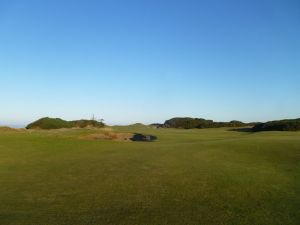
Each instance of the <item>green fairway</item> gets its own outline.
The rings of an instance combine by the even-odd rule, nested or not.
[[[226,128],[210,129],[157,129],[139,126],[134,127],[115,127],[114,130],[121,132],[135,132],[157,136],[158,140],[151,142],[127,142],[103,140],[87,140],[80,138],[94,130],[77,129],[54,131],[0,131],[0,224],[7,225],[102,225],[116,224],[129,225],[163,225],[167,224],[194,225],[248,224],[253,225],[296,225],[300,223],[300,132],[260,132],[256,133],[233,131]]]

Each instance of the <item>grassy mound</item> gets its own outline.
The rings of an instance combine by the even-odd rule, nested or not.
[[[255,125],[252,129],[254,132],[263,131],[300,131],[300,118],[296,119],[290,119],[284,120],[272,121]]]
[[[0,131],[5,132],[15,131],[19,131],[21,129],[15,129],[10,127],[4,126],[0,126]]]
[[[54,118],[44,117],[46,118],[42,118],[34,122],[27,125],[26,129],[52,129],[67,128],[71,128],[72,126],[72,124],[67,121],[63,120],[59,118]]]
[[[54,118],[44,117],[46,118],[42,118],[34,122],[27,125],[26,129],[51,129],[70,128],[76,127],[80,128],[91,127],[95,127],[99,128],[104,126],[104,124],[95,120],[81,120],[69,121],[63,120],[59,118]]]

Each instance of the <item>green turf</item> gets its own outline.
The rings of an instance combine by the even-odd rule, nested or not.
[[[77,137],[93,131],[86,130],[54,131],[32,131],[26,132],[0,131],[0,225],[59,225],[63,224],[78,225],[104,224],[141,225],[160,225],[170,224],[191,225],[202,224],[206,225],[237,224],[262,225],[266,224],[275,225],[300,224],[300,132],[265,132],[253,133],[230,131],[224,128],[195,130],[155,129],[140,126],[134,127],[115,127],[116,130],[126,132],[130,131],[156,135],[159,139],[152,143],[82,140]]]

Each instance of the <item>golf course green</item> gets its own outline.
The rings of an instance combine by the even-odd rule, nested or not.
[[[128,225],[202,225],[296,225],[300,223],[300,132],[249,132],[245,129],[216,128],[208,129],[157,129],[146,126],[112,127],[115,132],[128,132],[155,135],[157,140],[150,142],[140,142],[109,140],[92,140],[84,138],[98,129],[23,130],[4,129],[0,131],[0,225],[103,225],[117,224]]]

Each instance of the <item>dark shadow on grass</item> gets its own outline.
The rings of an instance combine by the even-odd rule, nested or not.
[[[243,132],[253,133],[255,131],[251,130],[253,129],[248,127],[248,128],[243,127],[245,128],[233,128],[228,130],[228,131]]]

